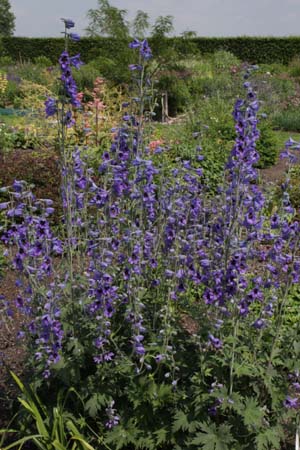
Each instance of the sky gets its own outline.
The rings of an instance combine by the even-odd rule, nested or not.
[[[184,31],[195,31],[198,36],[277,36],[300,35],[300,0],[111,0],[109,4],[128,11],[128,20],[132,19],[138,9],[149,13],[152,24],[159,15],[172,15],[174,19],[175,35],[179,35]],[[70,18],[76,22],[75,32],[83,35],[88,23],[86,16],[88,10],[97,8],[97,0],[10,0],[11,6],[16,18],[15,36],[38,37],[59,37],[62,29],[60,17]]]

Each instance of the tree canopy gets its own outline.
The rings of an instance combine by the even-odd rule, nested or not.
[[[87,34],[92,37],[99,36],[109,37],[119,39],[127,39],[131,36],[137,38],[142,39],[146,37],[147,31],[150,29],[149,14],[139,9],[131,23],[126,18],[128,11],[125,9],[120,9],[110,4],[109,0],[98,0],[98,4],[96,9],[90,9],[87,14],[89,25],[86,30]],[[173,17],[169,15],[165,16],[159,16],[152,27],[152,31],[149,35],[161,38],[168,35],[174,30],[173,25]]]
[[[98,5],[97,9],[90,9],[87,14],[89,21],[89,25],[86,30],[89,36],[96,36],[98,35],[115,38],[123,39],[129,37],[129,26],[125,18],[127,13],[127,10],[116,8],[118,7],[111,6],[108,0],[98,0]]]
[[[13,12],[11,10],[11,6],[9,0],[0,0],[0,36],[12,36],[14,32],[15,28],[15,16]]]

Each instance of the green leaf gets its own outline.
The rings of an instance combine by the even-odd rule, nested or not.
[[[259,434],[256,438],[256,446],[257,450],[269,450],[270,448],[273,450],[279,450],[281,447],[280,430],[274,428],[270,428]]]
[[[247,364],[241,363],[243,364],[235,364],[234,366],[234,370],[235,374],[237,377],[248,376],[250,377],[254,375],[257,371],[253,366]]]
[[[19,449],[20,447],[21,449],[26,442],[34,441],[36,437],[37,438],[41,438],[43,436],[37,435],[32,435],[20,439],[7,446],[2,449],[5,450],[9,450],[19,445]],[[47,450],[47,447],[43,446],[39,446],[39,448]]]
[[[10,374],[18,386],[22,393],[23,391],[23,394],[25,390],[25,386],[24,385],[14,372],[10,371]]]
[[[35,421],[38,432],[45,438],[50,438],[49,434],[39,410],[40,403],[39,398],[35,395],[31,393],[30,388],[26,390],[26,388],[19,378],[11,370],[10,374],[16,383],[19,387],[21,391],[26,397],[27,401],[21,398],[18,398],[19,402],[22,404],[25,409],[29,411]]]
[[[197,446],[201,445],[203,450],[232,450],[231,444],[235,443],[233,437],[230,431],[231,427],[225,424],[221,425],[218,427],[213,423],[209,424],[205,423],[201,423],[200,426],[201,432],[196,434],[196,436],[191,442],[192,444]]]
[[[61,443],[56,440],[52,442],[52,444],[56,450],[66,450],[66,449]]]
[[[173,432],[177,432],[177,431],[181,430],[185,431],[189,429],[189,424],[187,415],[182,411],[178,410],[175,415],[173,424],[172,428]]]
[[[261,426],[263,417],[264,417],[264,413],[263,409],[259,406],[255,398],[250,397],[245,399],[245,408],[243,412],[243,417],[245,426],[253,428],[253,427],[257,427]]]
[[[102,407],[107,405],[108,401],[108,399],[105,395],[101,395],[101,394],[96,393],[86,402],[85,407],[85,409],[92,418],[96,417],[97,413],[101,410]]]
[[[271,355],[271,361],[273,366],[280,365],[281,365],[283,361],[282,358],[282,353],[281,349],[277,348],[274,348]],[[268,369],[272,368],[269,366],[268,366]],[[269,373],[268,371],[266,372]]]
[[[0,434],[9,433],[17,433],[18,431],[19,430],[11,429],[0,429]]]
[[[31,414],[36,423],[36,426],[39,433],[45,438],[50,438],[50,436],[46,427],[43,419],[37,407],[34,403],[33,401],[29,400],[29,402],[28,402],[21,398],[18,398],[19,402],[24,406],[24,408],[28,410]]]
[[[77,441],[79,441],[85,450],[96,450],[89,444],[88,444],[77,428],[75,424],[70,420],[68,420],[67,425],[69,429],[73,434],[71,439]]]
[[[132,432],[129,432],[132,430],[126,430],[120,425],[115,427],[108,433],[106,438],[105,439],[105,444],[112,444],[115,446],[116,450],[120,450],[121,449],[127,445],[132,443],[133,445],[135,442],[135,437]]]
[[[72,439],[80,442],[82,446],[85,450],[95,450],[95,448],[91,446],[88,442],[86,442],[84,438],[80,436],[76,435],[72,436]],[[63,450],[65,450],[64,448]]]
[[[298,356],[300,352],[300,342],[296,341],[295,340],[293,344],[294,348],[295,354]]]
[[[146,437],[143,437],[139,438],[136,444],[137,449],[146,450],[156,450],[156,445],[153,440],[150,436]]]
[[[166,442],[167,434],[167,430],[162,428],[154,432],[154,433],[156,436],[156,445],[159,446],[161,444]]]

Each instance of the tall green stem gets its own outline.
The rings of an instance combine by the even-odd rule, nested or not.
[[[233,335],[233,342],[231,355],[230,370],[230,381],[229,379],[230,384],[229,391],[229,395],[231,396],[233,392],[234,376],[235,353],[236,348],[236,344],[238,333],[239,321],[237,318],[234,324]]]
[[[61,171],[62,177],[62,188],[64,191],[66,205],[64,209],[64,214],[67,238],[67,254],[69,277],[69,299],[73,304],[73,257],[72,242],[73,232],[72,209],[71,181],[70,172],[70,166],[71,162],[67,147],[67,142],[65,119],[64,121],[66,110],[65,112],[66,97],[64,88],[61,103],[61,116],[60,120],[61,124],[61,131],[59,140],[60,156],[60,160],[63,167]],[[68,46],[68,37],[67,30],[65,27],[65,49],[67,52]]]

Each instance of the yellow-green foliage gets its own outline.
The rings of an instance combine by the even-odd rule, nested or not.
[[[23,80],[20,86],[21,90],[22,102],[22,106],[27,109],[33,110],[34,111],[38,111],[44,108],[44,103],[47,96],[51,94],[51,90],[44,86],[27,80]]]
[[[76,112],[75,116],[76,124],[75,129],[68,129],[69,138],[75,139],[76,143],[83,143],[86,145],[102,145],[111,141],[112,135],[110,130],[120,122],[122,114],[122,108],[119,106],[124,102],[126,98],[122,89],[118,87],[111,87],[103,78],[97,77],[94,82],[94,87],[92,91],[86,89],[84,92],[78,93],[82,103],[82,109]]]
[[[6,90],[8,82],[7,78],[5,73],[1,72],[0,73],[0,95],[4,94],[4,93]]]

